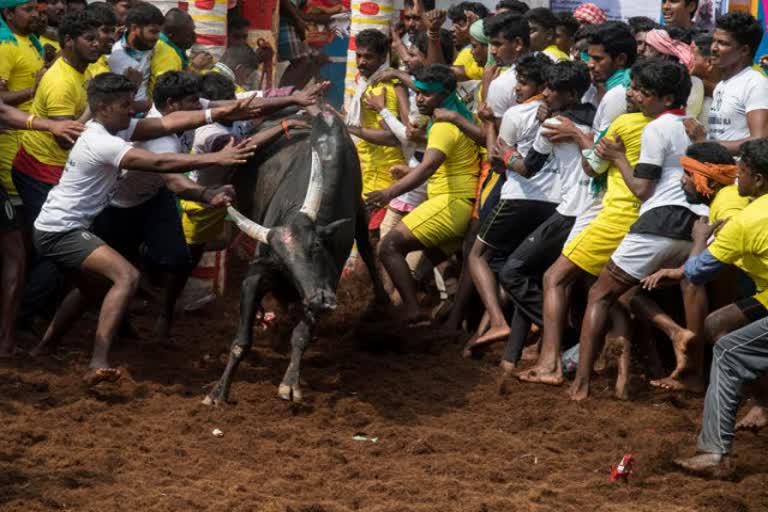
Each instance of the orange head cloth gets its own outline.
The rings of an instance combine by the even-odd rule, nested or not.
[[[683,155],[680,160],[683,167],[692,177],[696,190],[707,197],[711,196],[713,192],[708,183],[709,178],[723,185],[730,185],[735,182],[737,171],[737,165],[705,163]]]

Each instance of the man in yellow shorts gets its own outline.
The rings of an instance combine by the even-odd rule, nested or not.
[[[409,252],[423,250],[433,259],[452,254],[459,249],[471,218],[478,174],[478,153],[476,144],[452,123],[436,122],[428,126],[427,148],[421,164],[410,169],[404,177],[385,189],[367,193],[367,204],[375,208],[380,208],[396,197],[427,181],[427,200],[407,215],[382,241],[379,248],[380,259],[401,296],[406,320],[413,323],[429,319],[421,310],[416,295],[416,286],[405,259]],[[456,80],[451,69],[444,65],[430,65],[419,71],[414,82],[417,93],[416,101],[421,114],[431,117],[437,107],[456,111],[469,120],[472,115],[456,95]]]

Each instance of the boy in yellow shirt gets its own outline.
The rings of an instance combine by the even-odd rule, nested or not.
[[[117,18],[113,9],[106,4],[96,3],[88,6],[86,10],[99,24],[99,50],[101,55],[98,60],[87,67],[85,74],[87,81],[98,75],[110,71],[108,57],[116,40]]]
[[[35,0],[0,0],[0,100],[23,111],[28,112],[31,106],[36,84],[44,71],[43,48],[36,36],[31,31],[39,23],[40,15]],[[0,183],[12,197],[17,195],[11,176],[11,164],[21,141],[21,131],[10,130],[0,133]]]
[[[523,17],[529,23],[530,47],[532,51],[541,52],[547,56],[554,62],[570,60],[569,55],[561,50],[556,44],[556,29],[559,23],[557,16],[549,9],[542,7],[530,9]]]
[[[392,81],[369,84],[368,80],[378,71],[388,67],[387,63],[389,44],[387,36],[377,29],[368,29],[360,32],[355,38],[357,66],[359,71],[355,93],[349,105],[346,121],[350,133],[360,139],[356,143],[363,179],[363,196],[375,190],[385,189],[395,182],[389,171],[393,166],[405,163],[400,142],[389,129],[383,127],[383,119],[377,111],[369,107],[362,101],[366,92],[376,96],[385,95],[385,105],[387,110],[399,116],[401,120],[407,119],[408,105],[408,97],[406,89]],[[371,230],[378,228],[386,212],[387,202],[381,205],[372,216],[369,226]]]
[[[402,177],[384,190],[376,190],[367,194],[367,204],[374,208],[382,208],[391,200],[427,181],[427,199],[407,215],[382,240],[379,247],[380,258],[403,302],[403,308],[407,321],[414,323],[428,319],[428,315],[421,311],[416,295],[416,285],[405,258],[409,252],[422,250],[434,260],[450,255],[461,247],[461,243],[471,218],[479,168],[477,145],[453,124],[446,122],[431,122],[428,128],[427,148],[421,163],[412,169],[400,164],[393,168],[392,173]],[[420,114],[431,117],[437,107],[456,111],[469,120],[472,115],[456,95],[456,82],[452,69],[444,65],[430,65],[420,70],[414,83],[417,92],[416,101]]]
[[[167,12],[159,39],[154,49],[150,63],[150,71],[149,88],[150,94],[158,77],[168,71],[185,71],[188,65],[188,58],[186,53],[196,41],[195,22],[189,14],[177,8],[173,8]]]

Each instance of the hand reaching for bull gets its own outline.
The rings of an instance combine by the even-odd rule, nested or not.
[[[235,191],[233,185],[224,185],[216,188],[205,189],[205,192],[203,196],[203,200],[213,207],[226,207],[231,205],[235,198]]]
[[[231,138],[228,144],[218,152],[214,153],[217,158],[217,164],[223,166],[229,166],[240,165],[246,163],[250,157],[254,154],[257,148],[257,144],[250,138],[245,139],[238,143],[236,143],[234,138]]]
[[[387,206],[392,198],[389,192],[389,189],[385,189],[381,190],[373,191],[366,195],[366,206],[370,211],[379,209]]]
[[[683,279],[684,275],[683,267],[678,268],[670,268],[662,269],[643,279],[641,281],[642,288],[649,291],[677,283]]]
[[[85,130],[85,126],[81,122],[72,120],[62,120],[60,121],[50,121],[51,125],[48,130],[56,138],[63,139],[73,145],[81,133]]]
[[[216,121],[232,122],[236,121],[253,119],[259,116],[261,112],[261,109],[255,101],[256,95],[254,94],[247,98],[242,99],[230,102],[219,108],[221,113],[217,116]]]
[[[330,81],[322,81],[324,82],[319,82],[312,85],[308,86],[301,90],[296,92],[292,95],[298,105],[305,106],[309,106],[314,105],[317,101],[319,96],[321,96],[330,85]]]

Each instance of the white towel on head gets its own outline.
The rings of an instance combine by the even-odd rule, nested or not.
[[[360,127],[362,122],[362,115],[361,117],[362,107],[361,102],[368,85],[368,80],[359,73],[358,74],[355,80],[356,88],[351,101],[350,101],[346,119],[346,124],[351,127]],[[389,67],[389,64],[386,62],[377,69],[376,73]]]

